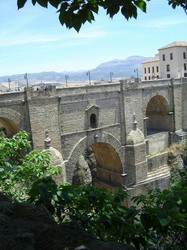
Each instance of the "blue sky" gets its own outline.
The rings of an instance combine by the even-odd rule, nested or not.
[[[132,55],[153,56],[157,53],[157,49],[165,45],[174,41],[187,41],[187,16],[181,8],[174,10],[167,4],[168,0],[152,0],[148,3],[147,14],[140,11],[137,20],[131,20],[127,21],[120,13],[111,20],[102,10],[95,17],[96,21],[91,24],[85,24],[78,34],[74,29],[69,30],[61,26],[58,19],[58,15],[55,8],[51,7],[47,9],[37,6],[33,7],[29,0],[23,9],[17,10],[16,0],[0,0],[0,76],[7,75],[48,71],[54,71],[59,72],[63,71],[84,70],[90,70],[102,63],[115,59],[124,59]]]

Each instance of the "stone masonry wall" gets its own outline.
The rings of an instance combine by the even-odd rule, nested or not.
[[[69,133],[77,131],[82,131],[87,128],[87,124],[85,124],[86,120],[86,109],[92,105],[96,105],[99,109],[99,117],[98,126],[100,127],[107,126],[113,124],[119,123],[119,101],[117,93],[112,93],[105,92],[101,93],[87,93],[70,96],[61,96],[59,116],[59,120],[61,128],[63,134]]]
[[[182,126],[183,130],[187,131],[187,78],[183,78],[183,82],[182,97],[182,115],[183,113],[182,118]]]
[[[143,123],[142,104],[142,93],[141,89],[130,89],[132,90],[127,90],[124,92],[125,108],[125,112],[126,132],[128,135],[133,128],[133,118],[134,114],[135,114],[138,125],[138,127],[143,133]]]
[[[175,79],[177,80],[174,80],[173,84],[175,85],[173,85],[174,91],[173,102],[175,114],[174,120],[175,122],[175,131],[182,129],[182,116],[183,118],[182,109],[182,92],[181,83],[179,79]]]
[[[59,124],[59,117],[58,106],[59,98],[57,97],[50,97],[48,98],[32,99],[28,101],[29,112],[30,118],[32,135],[33,143],[34,148],[43,149],[44,147],[45,132],[48,131],[49,135],[52,139],[52,141],[51,145],[58,150],[61,151],[60,135]]]

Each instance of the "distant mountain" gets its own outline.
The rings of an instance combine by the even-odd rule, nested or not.
[[[95,80],[98,81],[103,80],[107,81],[110,80],[110,74],[112,73],[113,78],[128,78],[132,76],[136,77],[137,76],[137,72],[134,71],[138,68],[138,74],[140,78],[142,75],[142,62],[144,62],[150,59],[150,57],[136,56],[132,56],[122,60],[118,60],[118,59],[103,63],[98,66],[94,69],[90,70],[90,72],[91,80]],[[68,81],[84,81],[88,80],[88,76],[87,74],[88,70],[86,71],[87,70],[83,71],[64,71],[59,73],[55,72],[48,72],[32,73],[28,73],[28,75],[29,83],[44,82],[65,82],[65,75],[69,77]],[[14,75],[4,76],[0,77],[0,82],[6,82],[10,77],[11,81],[15,81],[19,83],[20,85],[25,84],[24,74],[16,74],[18,75]]]
[[[144,62],[150,59],[150,57],[135,56],[131,56],[123,60],[118,60],[118,59],[103,63],[91,71],[91,72],[93,75],[98,77],[98,79],[104,78],[109,78],[111,72],[113,73],[113,77],[116,78],[127,78],[133,76],[137,77],[137,73],[135,71],[137,68],[138,70],[139,77],[143,76],[142,75],[142,62]]]

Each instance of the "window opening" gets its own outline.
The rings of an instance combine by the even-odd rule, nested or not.
[[[90,119],[90,124],[91,128],[96,128],[97,127],[97,123],[96,116],[95,114],[91,114]]]
[[[184,70],[186,70],[187,69],[186,64],[185,62],[184,64]]]

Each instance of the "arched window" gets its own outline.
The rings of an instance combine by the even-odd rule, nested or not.
[[[96,115],[95,114],[91,114],[90,117],[90,124],[91,128],[96,128],[97,126],[97,122]]]
[[[85,111],[85,127],[86,131],[87,129],[89,130],[90,128],[93,129],[98,127],[99,125],[99,107],[95,105],[91,105],[93,106],[89,106]]]

